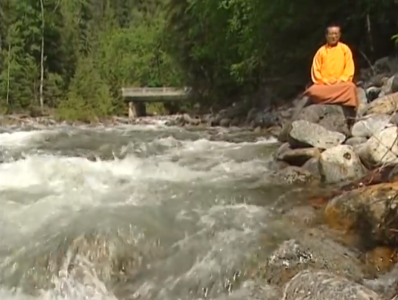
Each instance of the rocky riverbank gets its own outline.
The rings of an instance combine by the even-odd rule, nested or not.
[[[292,189],[296,199],[303,198],[302,205],[285,210],[281,219],[281,223],[291,229],[293,237],[281,243],[261,266],[254,266],[254,277],[258,278],[260,274],[279,296],[269,296],[264,299],[296,300],[311,299],[323,300],[342,299],[364,299],[383,300],[398,299],[398,254],[398,76],[390,73],[395,70],[388,69],[384,77],[379,74],[368,77],[366,83],[361,83],[358,92],[361,98],[361,103],[354,126],[348,126],[346,120],[347,113],[343,107],[334,105],[310,105],[302,109],[294,121],[285,124],[278,137],[280,145],[274,156],[274,163],[276,178],[275,183],[286,182],[300,184],[300,188]],[[381,61],[371,68],[380,67]],[[384,64],[384,70],[390,65]]]

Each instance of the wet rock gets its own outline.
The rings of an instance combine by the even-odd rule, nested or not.
[[[390,116],[386,115],[373,115],[375,116],[370,116],[355,123],[352,128],[351,130],[353,138],[354,137],[360,137],[369,138],[374,134],[382,130],[387,127],[387,126],[390,122]]]
[[[286,218],[294,224],[296,225],[300,225],[308,227],[316,224],[318,220],[318,217],[317,212],[313,207],[309,206],[296,206],[294,207],[293,207],[284,214],[283,217]]]
[[[398,93],[394,93],[389,95],[381,97],[366,105],[364,109],[361,114],[362,116],[371,115],[390,115],[398,111]]]
[[[58,232],[58,234],[44,237],[42,242],[24,246],[8,263],[3,265],[0,274],[2,284],[11,288],[17,287],[23,289],[26,293],[34,294],[41,289],[49,290],[52,286],[51,277],[56,276],[60,280],[76,280],[88,286],[93,285],[94,273],[105,284],[134,277],[138,269],[146,266],[148,262],[159,249],[156,241],[139,241],[131,234],[131,228],[121,228],[107,232],[93,231],[81,234]]]
[[[321,178],[321,176],[319,164],[319,158],[312,158],[308,160],[301,168],[306,171],[313,175],[316,178]]]
[[[345,278],[325,271],[311,270],[304,270],[299,273],[290,280],[286,285],[283,292],[283,296],[281,300],[338,300],[383,300],[383,298],[375,292],[368,288]]]
[[[268,284],[272,284],[282,286],[301,271],[310,268],[328,270],[332,272],[346,276],[355,280],[360,280],[365,273],[366,269],[357,257],[358,253],[352,251],[329,238],[318,229],[311,229],[304,232],[295,239],[288,240],[279,245],[277,249],[272,252],[264,267],[259,269],[263,274]]]
[[[375,166],[385,164],[393,164],[398,163],[398,127],[391,125],[391,126],[380,131],[374,134],[358,151],[359,156],[366,164]]]
[[[363,137],[352,137],[348,139],[347,139],[344,144],[351,146],[354,146],[362,144],[366,142],[367,140],[367,138]]]
[[[316,181],[316,178],[310,173],[306,171],[301,168],[293,166],[289,166],[287,167],[270,174],[269,176],[269,180],[273,183],[278,184],[301,184],[308,183]]]
[[[391,270],[391,269],[397,261],[397,252],[393,248],[384,246],[379,246],[365,253],[364,258],[366,264],[374,268],[376,271],[381,272],[385,272]]]
[[[289,144],[295,147],[308,146],[322,149],[326,149],[334,147],[343,143],[346,138],[344,134],[334,131],[327,130],[327,129],[320,125],[308,122],[308,121],[299,120],[292,123],[292,128],[289,135]]]
[[[395,266],[392,270],[384,274],[379,275],[378,278],[374,279],[364,279],[363,281],[363,285],[375,291],[376,292],[385,296],[385,299],[389,299],[393,300],[394,299],[398,299],[398,266]],[[395,298],[391,299],[395,294],[397,298]]]
[[[220,126],[223,127],[229,127],[229,126],[231,122],[231,120],[227,118],[223,118],[225,119],[221,119],[219,123]]]
[[[319,149],[315,148],[303,148],[291,149],[289,143],[284,143],[286,144],[281,145],[279,149],[277,151],[275,156],[277,160],[284,161],[291,165],[296,166],[301,166],[307,161],[312,158],[316,158],[320,156],[320,152]]]
[[[338,183],[343,181],[354,180],[358,179],[362,177],[366,174],[367,170],[362,164],[358,156],[354,151],[353,147],[346,145],[340,145],[326,150],[321,154],[319,162],[321,177],[325,183]]]
[[[280,290],[273,286],[267,285],[262,282],[258,282],[250,280],[251,281],[245,281],[240,288],[234,291],[228,295],[222,295],[219,297],[215,298],[215,300],[243,300],[241,299],[250,300],[279,300],[281,296]]]
[[[398,226],[398,216],[397,212],[398,206],[398,183],[382,183],[348,191],[330,200],[325,209],[325,219],[327,223],[332,228],[348,231],[357,231],[365,244],[375,244],[380,243],[386,245],[395,245],[398,241],[398,233],[396,229]]]
[[[266,111],[259,112],[258,111],[254,117],[253,123],[255,127],[259,126],[263,128],[267,128],[275,125],[278,124],[278,117],[276,113],[272,111],[270,111],[264,110]]]

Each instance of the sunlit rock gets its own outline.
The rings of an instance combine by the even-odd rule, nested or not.
[[[350,300],[354,299],[359,300],[383,300],[383,298],[375,292],[366,287],[342,277],[326,271],[304,270],[299,273],[290,280],[285,286],[281,300],[338,300]]]
[[[325,210],[325,218],[328,224],[333,228],[344,230],[353,230],[360,233],[362,238],[371,242],[380,242],[384,244],[395,244],[398,240],[398,233],[396,229],[398,226],[398,201],[397,197],[398,191],[398,183],[382,183],[361,188],[346,192],[330,200]]]
[[[337,183],[345,181],[354,180],[358,179],[364,176],[367,171],[352,147],[347,145],[338,145],[338,146],[328,149],[321,153],[319,162],[321,176],[324,182],[331,183]]]
[[[281,286],[286,283],[300,271],[310,268],[323,269],[352,278],[355,280],[362,278],[366,271],[358,258],[358,253],[343,246],[330,238],[320,230],[316,229],[310,229],[301,234],[294,239],[287,240],[281,244],[270,254],[267,262],[259,271],[269,284],[275,284]]]
[[[320,125],[308,122],[308,121],[299,120],[292,123],[292,128],[289,134],[289,144],[296,147],[313,147],[321,149],[326,149],[334,147],[341,144],[345,141],[346,137],[344,134],[334,131],[327,130],[327,129]]]

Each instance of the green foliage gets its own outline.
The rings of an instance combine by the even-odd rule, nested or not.
[[[2,112],[10,113],[37,107],[42,96],[45,106],[56,111],[58,118],[91,122],[115,114],[126,114],[126,108],[120,94],[120,88],[124,86],[146,86],[150,87],[173,86],[191,86],[195,92],[193,102],[181,104],[187,110],[229,105],[243,96],[250,98],[266,87],[270,87],[282,98],[290,95],[303,87],[308,81],[308,69],[313,54],[323,41],[323,35],[326,24],[331,21],[337,21],[343,25],[345,41],[352,47],[360,67],[363,54],[373,60],[394,50],[394,41],[398,41],[396,17],[398,10],[396,1],[386,0],[367,0],[356,2],[341,0],[326,2],[311,0],[295,1],[279,0],[113,0],[43,0],[44,10],[44,21],[41,12],[41,1],[18,0],[1,0],[0,5],[0,105]],[[164,114],[167,110],[163,104],[147,104],[147,112]],[[44,70],[43,94],[40,95],[40,73]],[[41,59],[42,51],[44,55],[43,65]]]

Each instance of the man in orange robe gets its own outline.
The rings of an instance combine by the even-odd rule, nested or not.
[[[352,81],[354,76],[355,68],[351,50],[346,44],[340,42],[341,32],[341,27],[333,25],[326,28],[326,39],[327,43],[319,49],[314,56],[311,71],[311,77],[314,84],[304,92],[304,96],[308,96],[313,102],[321,104],[338,104],[356,109],[359,105],[357,94],[357,90],[355,85]]]

